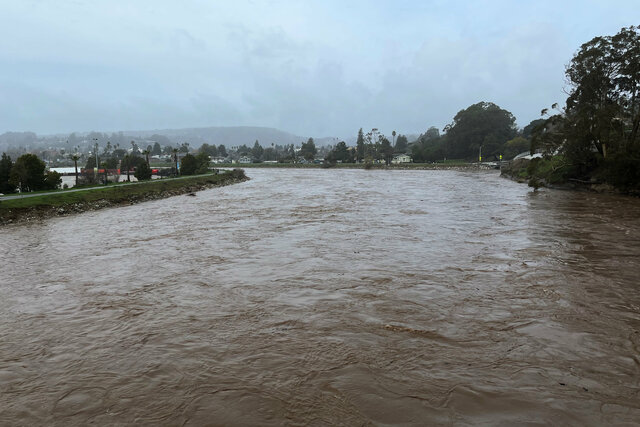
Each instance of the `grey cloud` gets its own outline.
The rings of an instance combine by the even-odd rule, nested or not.
[[[354,2],[344,6],[342,2],[257,2],[215,3],[193,0],[177,3],[144,0],[116,5],[106,1],[72,3],[61,0],[54,6],[49,2],[7,4],[0,19],[0,38],[13,41],[0,47],[0,130],[28,130],[51,132],[94,129],[108,131],[143,128],[230,125],[272,126],[301,135],[349,137],[360,127],[412,133],[424,131],[429,125],[445,126],[459,110],[481,100],[492,101],[513,112],[522,127],[536,117],[541,108],[564,99],[562,91],[564,66],[578,46],[595,35],[616,32],[627,18],[606,14],[610,7],[594,2],[578,11],[576,1],[565,7],[542,0],[535,7],[507,1],[492,2],[481,7],[467,2]],[[614,1],[619,8],[629,7],[630,1]],[[553,16],[543,11],[552,5],[558,10]]]

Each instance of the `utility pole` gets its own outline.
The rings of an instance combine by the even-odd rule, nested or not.
[[[98,176],[98,145],[97,138],[93,138],[94,142],[95,141],[94,145],[95,157],[94,176],[94,177],[97,182]]]

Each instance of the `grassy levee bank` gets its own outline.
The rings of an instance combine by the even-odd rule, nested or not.
[[[115,186],[94,188],[73,192],[58,192],[46,195],[5,200],[0,200],[0,225],[18,222],[23,222],[55,216],[67,215],[109,207],[129,205],[146,201],[160,199],[244,181],[248,179],[242,169],[235,169],[215,174],[211,174],[150,181]]]

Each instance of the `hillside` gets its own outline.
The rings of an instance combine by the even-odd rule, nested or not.
[[[127,135],[143,138],[156,134],[166,136],[175,143],[185,142],[189,142],[191,146],[196,147],[204,143],[220,145],[223,144],[228,147],[238,146],[244,144],[250,146],[257,140],[264,147],[274,144],[284,145],[289,144],[299,145],[307,140],[309,136],[299,136],[273,128],[263,127],[207,127],[203,128],[166,129],[158,130],[134,131],[125,131]],[[333,138],[316,138],[316,145],[324,145],[333,143]]]
[[[290,144],[299,145],[307,140],[310,136],[299,136],[273,128],[263,127],[214,127],[123,131],[119,135],[120,139],[128,140],[132,138],[141,139],[153,139],[154,134],[166,137],[173,144],[188,142],[190,146],[196,148],[205,143],[218,145],[222,144],[228,147],[244,145],[252,146],[257,139],[264,148],[274,144],[285,145]],[[28,149],[42,149],[46,147],[60,146],[61,142],[68,140],[69,136],[64,134],[50,135],[37,135],[32,132],[7,132],[0,135],[0,151],[20,147]],[[317,146],[334,145],[339,139],[329,137],[319,138],[314,138]],[[98,140],[104,142],[108,139],[116,143],[114,136],[118,133],[111,133],[111,139],[108,133],[97,135]],[[75,132],[77,138],[87,137],[90,132]]]

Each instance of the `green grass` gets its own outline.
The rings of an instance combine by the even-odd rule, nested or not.
[[[216,185],[244,177],[244,173],[240,174],[236,171],[225,171],[216,175],[211,174],[188,177],[174,178],[140,182],[123,185],[93,187],[82,191],[72,192],[66,192],[62,191],[47,195],[7,200],[0,200],[0,212],[12,209],[25,209],[35,207],[60,207],[77,203],[83,203],[104,200],[115,203],[138,200],[167,191],[182,189],[195,188],[205,185]]]
[[[100,187],[104,187],[104,184],[84,184],[86,185],[73,186],[75,187],[62,188],[43,190],[41,190],[25,193],[30,195],[35,194],[45,193],[58,192],[65,192],[72,189],[79,188],[85,188],[87,189]],[[5,194],[8,196],[13,196],[19,193],[12,193],[10,194]],[[114,183],[110,181],[109,185],[113,185]],[[2,200],[1,195],[0,200]]]

